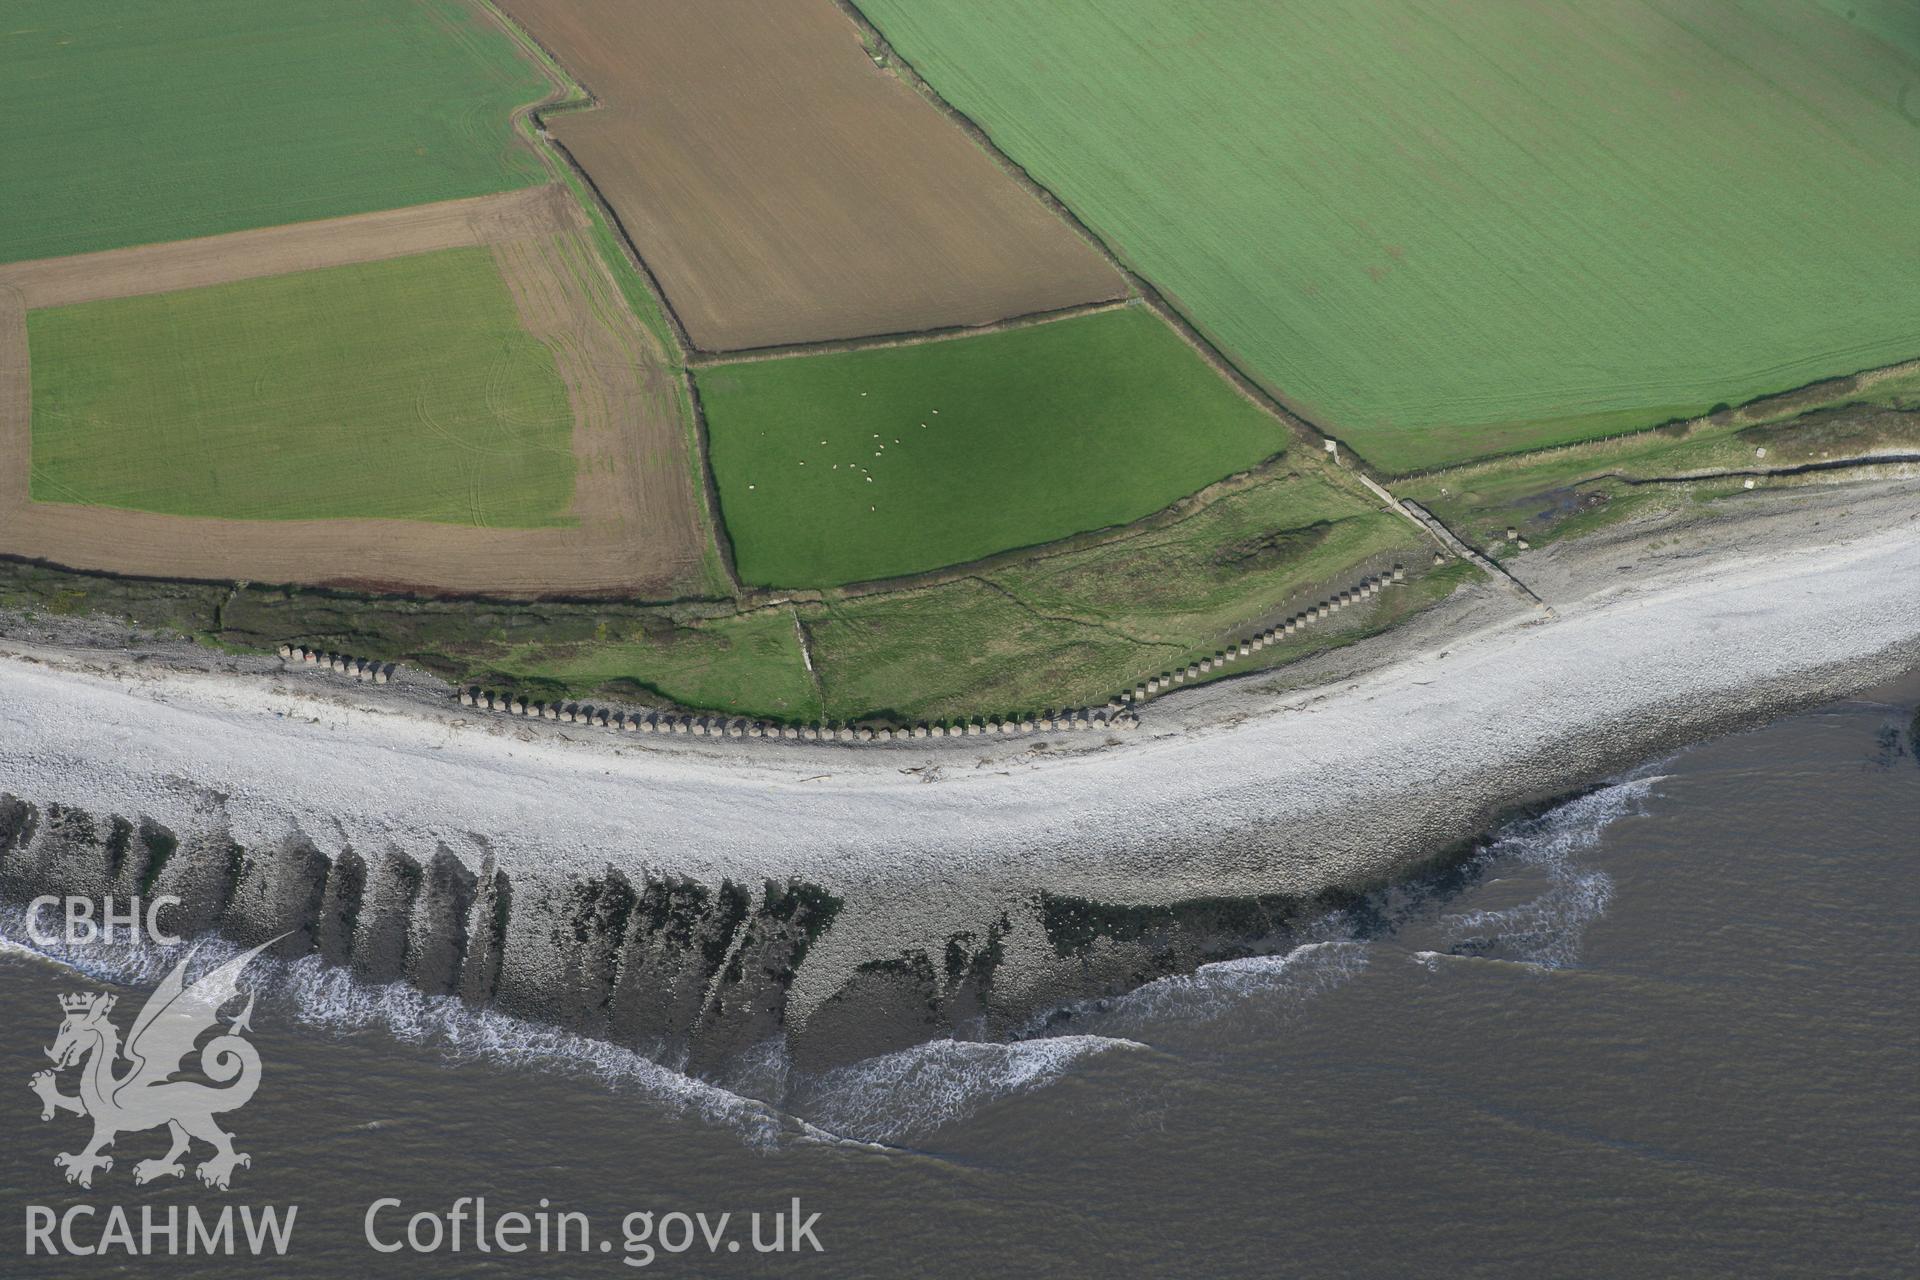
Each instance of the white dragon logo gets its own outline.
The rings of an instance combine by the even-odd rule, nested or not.
[[[188,985],[185,980],[187,956],[163,980],[136,1017],[123,1051],[118,1030],[108,1018],[117,1000],[113,995],[85,993],[60,997],[65,1016],[53,1045],[45,1051],[56,1067],[36,1073],[28,1082],[43,1102],[42,1121],[64,1111],[92,1118],[93,1138],[82,1151],[54,1157],[69,1182],[91,1188],[94,1171],[110,1171],[114,1160],[104,1153],[119,1134],[167,1126],[173,1146],[162,1158],[141,1160],[133,1167],[136,1184],[186,1173],[181,1159],[195,1138],[215,1148],[215,1154],[197,1167],[198,1180],[211,1188],[228,1189],[235,1167],[250,1166],[251,1156],[234,1150],[233,1137],[215,1122],[214,1116],[244,1107],[257,1090],[261,1070],[258,1052],[246,1038],[255,999],[250,992],[243,1012],[230,1020],[230,1030],[209,1040],[198,1054],[200,1071],[221,1088],[191,1080],[172,1080],[204,1032],[220,1023],[219,1010],[238,996],[238,979],[245,966],[276,938],[236,957]],[[56,1072],[83,1063],[77,1096],[59,1093]],[[118,1076],[114,1070],[123,1054],[129,1066]]]

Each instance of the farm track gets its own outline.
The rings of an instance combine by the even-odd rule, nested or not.
[[[0,268],[0,553],[94,571],[154,577],[277,582],[439,594],[541,597],[615,595],[666,600],[698,592],[705,539],[668,356],[626,308],[588,240],[585,218],[563,187],[553,185],[497,196]],[[465,246],[491,246],[526,328],[552,350],[575,413],[573,448],[580,461],[572,528],[508,529],[383,519],[232,521],[30,501],[31,383],[24,313],[31,308],[191,287]]]
[[[553,114],[545,124],[605,196],[640,256],[655,274],[695,348],[714,352],[971,326],[1123,296],[1127,285],[1099,255],[912,91],[872,63],[857,30],[829,0],[802,0],[772,10],[740,0],[673,0],[638,11],[609,1],[505,0],[505,12],[598,97],[598,109]],[[756,68],[749,81],[727,73],[743,64]]]
[[[1293,454],[1281,454],[1245,471],[1235,473],[1134,521],[1085,531],[1047,542],[1009,549],[986,556],[914,574],[844,584],[830,588],[753,588],[743,595],[740,613],[749,614],[793,604],[910,593],[950,585],[1020,565],[1037,565],[1058,557],[1119,545],[1137,537],[1173,527],[1197,515],[1221,499],[1299,469]]]
[[[1843,378],[1824,380],[1747,402],[1724,413],[1709,413],[1652,428],[1631,431],[1584,441],[1396,475],[1396,483],[1450,476],[1466,477],[1522,463],[1533,464],[1559,459],[1595,456],[1601,451],[1631,447],[1657,430],[1682,439],[1692,439],[1722,425],[1757,426],[1799,412],[1802,408],[1842,402],[1894,379],[1920,374],[1920,359],[1910,359],[1887,365],[1864,369]]]
[[[26,506],[31,457],[31,370],[24,298],[20,290],[0,281],[0,523]]]

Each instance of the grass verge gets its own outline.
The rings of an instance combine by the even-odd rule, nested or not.
[[[1704,492],[1743,491],[1746,478],[1768,484],[1767,474],[1889,451],[1920,452],[1920,370],[1903,369],[1828,381],[1717,414],[1695,424],[1437,471],[1398,482],[1395,491],[1424,505],[1464,539],[1498,559],[1520,553],[1504,534],[1509,527],[1534,546],[1587,533],[1646,511],[1692,500]],[[1691,476],[1703,477],[1691,483],[1661,483]]]

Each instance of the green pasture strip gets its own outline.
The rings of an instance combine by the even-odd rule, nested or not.
[[[1423,504],[1463,538],[1498,558],[1522,553],[1503,536],[1509,526],[1535,546],[1588,533],[1640,512],[1688,500],[1688,486],[1631,483],[1721,471],[1750,472],[1806,467],[1883,452],[1920,453],[1920,381],[1909,375],[1856,390],[1849,379],[1824,391],[1811,388],[1790,407],[1765,401],[1683,434],[1662,430],[1535,454],[1493,460],[1410,478],[1396,486],[1397,493]],[[1725,482],[1699,481],[1700,489],[1743,490],[1741,478]]]

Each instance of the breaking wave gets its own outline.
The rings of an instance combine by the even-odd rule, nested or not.
[[[793,1100],[796,1107],[833,1132],[857,1139],[891,1144],[930,1133],[968,1118],[990,1101],[1050,1085],[1082,1059],[1118,1048],[1141,1049],[1147,1046],[1125,1039],[1094,1035],[1067,1035],[1015,1042],[933,1041],[836,1069],[802,1083]]]
[[[837,1137],[761,1101],[675,1071],[631,1049],[467,1004],[455,997],[427,995],[402,984],[369,985],[311,955],[290,961],[261,956],[251,968],[264,1004],[298,1024],[333,1033],[380,1032],[400,1042],[434,1049],[454,1061],[481,1061],[514,1069],[529,1069],[598,1080],[610,1089],[639,1094],[670,1113],[687,1114],[734,1131],[752,1146],[773,1146],[792,1139],[835,1141]],[[0,913],[0,949],[55,964],[97,981],[138,988],[155,985],[184,953],[178,948],[161,948],[149,942],[77,947],[26,941],[20,912]],[[223,939],[205,938],[192,944],[194,972],[238,955],[242,949]]]
[[[612,1090],[634,1093],[665,1110],[733,1131],[751,1145],[770,1148],[790,1142],[821,1142],[877,1147],[928,1133],[966,1117],[996,1098],[1045,1087],[1083,1058],[1130,1042],[1094,1036],[1069,1036],[1008,1044],[937,1041],[790,1082],[785,1043],[775,1040],[754,1048],[736,1065],[731,1078],[743,1088],[767,1089],[780,1105],[672,1069],[631,1049],[467,1004],[455,997],[426,995],[402,984],[369,985],[311,955],[290,962],[261,956],[252,969],[264,1005],[297,1023],[334,1034],[376,1032],[465,1061],[595,1079]],[[49,963],[100,982],[138,988],[156,985],[184,953],[147,942],[77,947],[26,942],[21,912],[0,913],[0,952]],[[238,955],[241,947],[211,937],[192,945],[194,972]]]
[[[1335,937],[1302,944],[1283,954],[1258,955],[1200,965],[1193,973],[1164,976],[1116,997],[1076,1002],[1047,1016],[1047,1024],[1065,1023],[1106,1033],[1151,1037],[1155,1030],[1174,1024],[1210,1021],[1258,1002],[1275,1013],[1346,982],[1367,968],[1368,945],[1350,937]],[[1326,923],[1328,928],[1341,925],[1337,918]]]
[[[1568,802],[1539,817],[1511,823],[1501,829],[1476,858],[1485,867],[1509,866],[1532,869],[1545,877],[1545,889],[1529,900],[1510,907],[1449,913],[1440,917],[1447,950],[1415,953],[1414,959],[1433,968],[1441,955],[1509,961],[1548,971],[1576,964],[1587,926],[1604,913],[1613,897],[1613,880],[1606,872],[1579,864],[1578,857],[1596,847],[1607,827],[1622,818],[1645,814],[1645,802],[1668,775],[1648,771],[1628,776]]]

